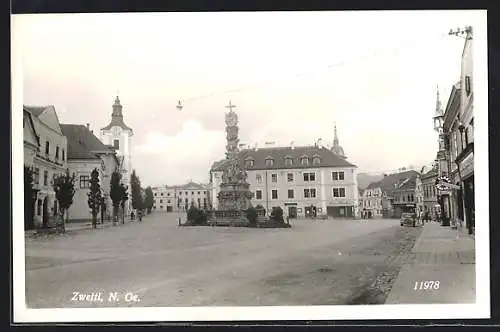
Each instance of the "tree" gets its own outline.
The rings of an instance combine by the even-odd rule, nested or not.
[[[75,191],[74,184],[75,179],[75,175],[70,175],[68,168],[65,174],[60,175],[54,178],[53,188],[54,188],[56,198],[58,202],[61,213],[61,219],[62,223],[59,225],[64,233],[65,229],[65,223],[64,216],[66,212],[66,222],[68,218],[67,211],[72,204]]]
[[[116,171],[112,173],[110,183],[110,197],[112,201],[113,211],[113,222],[114,224],[117,220],[118,214],[118,210],[123,196],[121,183],[121,174],[117,171]]]
[[[99,173],[96,167],[91,173],[90,184],[90,190],[88,194],[88,205],[91,210],[92,216],[92,222],[93,228],[97,228],[97,216],[99,212],[102,201],[101,191],[99,181]]]
[[[132,205],[133,209],[142,209],[143,205],[141,193],[141,185],[139,177],[136,174],[135,170],[134,169],[131,175],[131,191]]]
[[[154,200],[152,188],[149,186],[148,186],[145,191],[145,193],[146,195],[144,204],[148,214],[151,213],[152,208],[154,204]]]
[[[120,203],[122,210],[122,224],[124,224],[125,210],[125,203],[128,199],[128,191],[127,193],[128,187],[123,184],[120,184],[120,194],[121,200],[120,198]]]
[[[24,210],[25,230],[34,228],[34,223],[33,219],[34,215],[34,200],[33,177],[33,171],[29,166],[24,166]]]

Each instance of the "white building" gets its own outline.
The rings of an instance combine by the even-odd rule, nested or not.
[[[317,215],[327,215],[333,217],[357,217],[359,213],[359,194],[357,182],[357,167],[347,161],[339,144],[335,129],[334,145],[331,150],[321,146],[283,147],[276,147],[253,149],[244,149],[239,152],[239,157],[241,164],[247,171],[247,180],[254,195],[251,202],[253,206],[262,205],[268,212],[274,207],[279,206],[283,209],[284,213],[292,218],[299,216],[307,216],[316,211]],[[225,160],[213,164],[210,174],[210,197],[212,206],[217,209],[218,204],[217,197],[220,187]]]
[[[99,183],[106,208],[102,212],[104,217],[109,219],[112,215],[112,202],[110,198],[110,186],[111,174],[119,168],[119,161],[113,148],[105,145],[97,138],[89,128],[82,125],[66,124],[61,124],[62,133],[66,136],[68,144],[67,162],[70,173],[75,175],[75,192],[72,204],[68,212],[68,217],[71,221],[86,220],[91,220],[91,211],[88,205],[88,195],[90,188],[90,184],[91,172],[97,168],[99,172]]]
[[[58,175],[64,174],[67,166],[66,161],[67,141],[61,130],[59,122],[54,106],[50,105],[41,107],[29,106],[23,106],[24,116],[24,164],[33,168],[33,188],[36,193],[34,211],[34,227],[48,226],[54,223],[54,216],[58,210],[58,206],[53,187],[53,179]],[[34,145],[38,145],[37,149]]]
[[[117,95],[112,107],[113,109],[110,123],[105,127],[102,128],[100,134],[101,140],[104,144],[113,146],[117,154],[120,161],[120,170],[122,174],[122,182],[128,187],[130,193],[130,178],[132,171],[132,160],[131,141],[133,134],[133,130],[124,123],[122,109],[123,108]],[[130,213],[131,204],[131,200],[128,200],[126,204],[126,208]]]
[[[186,183],[188,184],[173,186],[158,186],[152,188],[154,201],[153,208],[154,211],[160,211],[173,212],[184,211],[192,205],[202,209],[209,209],[208,187],[205,185],[193,182]]]

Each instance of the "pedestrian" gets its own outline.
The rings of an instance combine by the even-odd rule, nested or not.
[[[139,222],[142,222],[142,213],[143,215],[142,210],[138,210],[138,214]]]

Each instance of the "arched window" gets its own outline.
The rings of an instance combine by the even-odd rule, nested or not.
[[[315,155],[314,157],[313,155],[313,164],[315,165],[319,165],[321,161],[321,160],[319,155]]]
[[[245,160],[245,165],[248,167],[253,167],[254,165],[254,159],[251,157],[247,157]]]
[[[292,166],[293,164],[293,160],[290,156],[286,156],[288,157],[285,157],[285,165],[288,166]]]
[[[266,166],[268,166],[269,167],[274,165],[274,159],[272,157],[268,156],[268,158],[267,156],[265,160]]]
[[[307,166],[308,164],[308,160],[307,156],[302,156],[301,159],[301,165],[303,166]]]

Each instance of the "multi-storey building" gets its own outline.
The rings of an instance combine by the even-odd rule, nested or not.
[[[239,159],[242,166],[247,172],[247,180],[254,195],[251,201],[253,206],[262,205],[268,212],[274,207],[280,206],[290,218],[301,216],[326,215],[334,217],[354,217],[359,215],[359,193],[357,183],[357,167],[347,161],[342,149],[338,144],[338,139],[335,132],[334,147],[330,150],[322,146],[278,147],[246,149],[239,151]],[[222,179],[222,174],[226,161],[222,160],[213,164],[210,173],[210,197],[212,206],[217,209],[218,204],[217,197]]]
[[[363,194],[363,208],[365,212],[372,212],[372,216],[388,218],[399,218],[404,210],[408,207],[419,209],[423,209],[423,200],[422,187],[419,172],[412,170],[391,174],[386,174],[382,180],[370,184]],[[365,201],[370,203],[365,203]]]
[[[173,186],[158,186],[152,188],[154,201],[153,210],[158,211],[174,212],[185,211],[192,205],[198,208],[205,209],[209,209],[208,189],[206,185],[193,182],[186,183],[188,184]]]
[[[361,213],[366,217],[381,217],[383,208],[382,195],[382,189],[377,185],[379,184],[375,182],[370,184],[363,192],[362,201],[363,204]]]
[[[451,208],[452,220],[451,226],[456,227],[471,234],[474,233],[475,223],[474,178],[474,127],[473,104],[473,80],[472,27],[466,28],[466,37],[461,59],[461,75],[460,82],[453,86],[446,108],[444,116],[443,130],[445,135],[447,144],[448,166],[450,170],[450,182],[456,186],[455,190],[452,190]]]
[[[46,227],[54,224],[54,216],[58,211],[58,205],[53,187],[53,180],[57,176],[65,173],[67,166],[66,159],[67,145],[67,141],[61,130],[59,122],[54,106],[53,105],[39,107],[29,106],[24,106],[24,118],[25,164],[31,167],[33,171],[34,209],[34,214],[33,223],[35,227]]]
[[[133,130],[124,123],[122,111],[123,107],[120,102],[120,100],[117,96],[112,107],[112,114],[110,123],[100,131],[101,140],[104,144],[113,146],[120,160],[120,171],[122,175],[122,182],[129,188],[131,188],[130,182],[132,170],[132,157],[131,144],[133,134]],[[129,214],[131,211],[131,200],[128,200],[125,207]]]
[[[101,217],[107,219],[111,217],[112,213],[112,202],[110,198],[110,187],[111,175],[114,171],[119,169],[119,161],[113,147],[104,145],[93,133],[88,126],[69,124],[61,124],[61,128],[64,135],[67,139],[68,145],[67,162],[70,173],[75,175],[75,192],[72,204],[68,211],[68,219],[72,221],[87,220],[91,219],[91,213],[88,203],[88,195],[90,188],[90,184],[91,172],[96,168],[99,172],[99,182],[103,199],[103,203],[104,209],[100,209]]]
[[[433,167],[432,169],[425,173],[421,176],[423,196],[423,212],[428,214],[429,218],[436,221],[436,209],[438,204],[437,197],[436,181],[437,179],[437,167]]]

